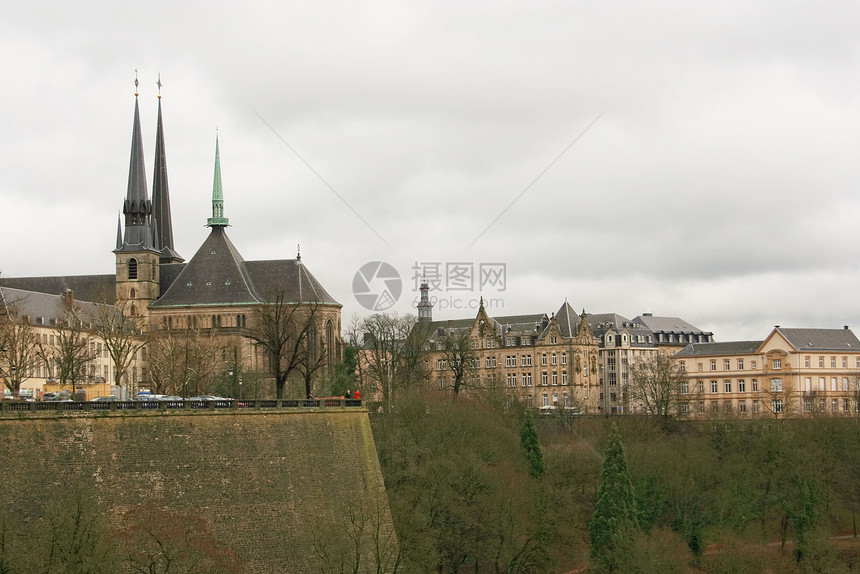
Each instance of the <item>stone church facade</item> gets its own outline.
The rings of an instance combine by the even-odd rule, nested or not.
[[[313,320],[309,330],[319,353],[326,358],[316,377],[324,377],[342,357],[341,306],[324,288],[306,267],[299,254],[293,259],[245,261],[228,236],[229,219],[225,215],[217,137],[212,202],[212,216],[206,221],[210,234],[189,261],[185,261],[174,248],[160,94],[159,99],[154,174],[151,200],[147,188],[137,93],[135,100],[128,185],[117,227],[115,248],[116,266],[114,274],[79,276],[7,277],[0,279],[0,290],[15,290],[17,305],[23,309],[19,316],[48,326],[57,324],[57,318],[37,317],[26,311],[28,299],[41,300],[40,295],[60,296],[85,303],[112,304],[140,325],[142,337],[152,337],[160,332],[193,330],[204,333],[230,352],[233,358],[230,370],[255,375],[257,397],[270,395],[270,385],[266,382],[270,367],[268,354],[254,344],[252,337],[262,310],[274,300],[295,308],[294,319],[303,316],[302,309],[313,309]],[[129,376],[129,386],[140,388],[148,384],[150,368],[145,346],[135,361]],[[29,385],[37,387],[52,377],[51,365],[46,365]]]

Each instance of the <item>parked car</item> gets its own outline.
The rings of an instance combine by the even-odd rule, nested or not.
[[[101,397],[96,397],[92,399],[90,399],[90,402],[116,402],[120,401],[120,399],[114,396],[99,396]]]
[[[161,395],[156,399],[159,401],[182,401],[186,400],[184,398],[180,396]]]
[[[62,390],[56,393],[50,392],[44,393],[42,397],[42,401],[53,402],[72,402],[72,395],[71,391],[67,390]]]

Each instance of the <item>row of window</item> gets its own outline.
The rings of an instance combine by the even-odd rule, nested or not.
[[[568,385],[568,375],[567,371],[562,371],[560,379],[558,371],[554,371],[550,373],[546,372],[541,373],[540,386],[557,386],[560,380],[562,386]],[[520,373],[519,378],[517,373],[510,372],[506,374],[506,387],[516,387],[519,379],[522,387],[529,387],[533,386],[532,377],[532,373]]]
[[[805,392],[822,391],[830,391],[834,392],[850,390],[850,381],[848,377],[842,377],[840,382],[839,377],[830,377],[829,384],[826,377],[819,377],[815,385],[812,377],[805,377],[804,388]],[[747,393],[747,384],[745,379],[737,379],[736,383],[729,379],[724,379],[722,384],[723,392],[732,393],[734,388],[739,393]],[[783,381],[779,378],[772,378],[770,382],[770,392],[783,392]],[[720,383],[716,380],[710,380],[710,392],[714,394],[720,392]],[[689,393],[689,381],[684,381],[679,384],[679,392],[684,395]],[[759,386],[758,379],[754,378],[750,380],[750,392],[759,392]],[[705,382],[700,379],[697,383],[699,393],[705,393]]]
[[[732,401],[708,401],[711,413],[732,413],[736,407],[738,412],[742,414],[750,412],[757,414],[763,412],[778,414],[785,412],[786,404],[783,399],[777,398],[769,401],[754,399],[750,401],[749,406],[746,399],[739,399],[736,404]],[[833,398],[829,400],[819,399],[816,403],[813,399],[805,398],[802,403],[803,410],[808,413],[815,412],[827,412],[838,413],[841,405],[842,413],[849,413],[857,410],[858,405],[855,400],[847,398]],[[706,401],[698,401],[698,403],[683,402],[679,404],[679,410],[681,414],[689,414],[694,407],[700,415],[706,413]]]
[[[848,368],[849,360],[847,356],[842,356],[839,362],[836,356],[831,356],[829,359],[830,368],[837,368],[837,363],[841,363],[841,368]],[[782,359],[771,359],[771,365],[772,369],[777,370],[782,368]],[[742,357],[736,360],[736,370],[740,371],[745,369],[745,361]],[[728,371],[733,370],[731,367],[731,359],[723,359],[723,370]],[[811,356],[804,356],[804,368],[811,368],[812,360]],[[818,356],[818,368],[825,368],[826,356]],[[717,359],[711,359],[709,365],[711,371],[717,371],[718,363]],[[757,369],[757,360],[749,360],[751,370]],[[680,361],[679,366],[681,371],[686,371],[686,366],[685,361]],[[701,362],[697,364],[698,371],[704,371],[704,365]],[[856,368],[860,368],[860,357],[856,357]]]

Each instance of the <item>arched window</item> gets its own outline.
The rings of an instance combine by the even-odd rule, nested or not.
[[[130,315],[133,317],[137,315],[135,306],[133,304],[130,308]]]
[[[130,299],[135,299],[136,295],[136,291],[133,287],[130,291]]]
[[[128,280],[136,280],[138,277],[138,263],[135,258],[131,258],[128,262]]]
[[[236,327],[240,327],[242,326],[241,321],[241,315],[237,315],[236,318]]]
[[[331,356],[334,351],[333,327],[332,322],[329,318],[326,323],[325,329],[327,361],[327,369],[330,374],[333,370],[334,362],[339,358]]]

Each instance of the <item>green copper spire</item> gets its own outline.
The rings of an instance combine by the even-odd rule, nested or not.
[[[219,141],[216,133],[215,171],[214,175],[212,205],[212,217],[207,220],[207,226],[212,227],[229,225],[229,220],[223,216],[223,196],[221,179],[220,164]]]

